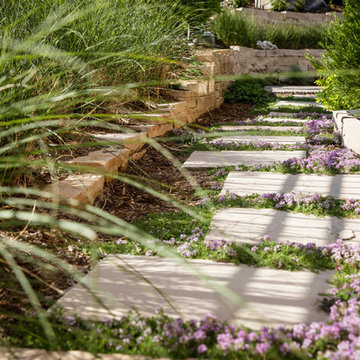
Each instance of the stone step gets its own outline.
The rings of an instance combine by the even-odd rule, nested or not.
[[[256,244],[260,242],[265,235],[269,235],[271,240],[285,242],[289,241],[303,244],[314,243],[318,246],[325,246],[335,243],[337,239],[342,238],[348,245],[355,245],[359,243],[360,239],[360,219],[341,219],[334,217],[328,217],[320,218],[312,215],[308,215],[297,213],[292,213],[270,209],[229,208],[216,212],[211,223],[211,229],[209,233],[206,237],[207,240],[222,240]]]
[[[292,96],[294,97],[292,98],[297,99],[301,99],[306,98],[310,100],[316,100],[316,96],[306,95],[298,95],[296,94]]]
[[[108,147],[110,148],[104,148],[100,150],[90,152],[84,156],[78,157],[72,160],[66,161],[67,164],[75,164],[81,167],[93,167],[105,170],[111,172],[117,172],[119,168],[124,169],[126,168],[131,151],[128,149],[115,149]]]
[[[219,130],[224,131],[235,132],[240,131],[238,132],[245,131],[259,131],[257,130],[266,131],[279,131],[277,132],[293,131],[295,132],[301,130],[299,129],[302,129],[297,126],[271,126],[267,125],[263,126],[252,125],[248,126],[243,126],[239,125],[239,126],[224,125],[219,128]]]
[[[307,106],[319,107],[324,108],[324,105],[314,102],[301,101],[297,101],[293,100],[294,101],[288,100],[280,100],[276,102],[275,107],[286,106],[296,106],[309,107]]]
[[[48,185],[43,191],[48,192],[54,195],[54,197],[58,197],[60,202],[64,200],[75,200],[82,204],[92,204],[97,196],[101,194],[103,190],[105,180],[104,176],[92,174],[80,174],[76,175],[71,175],[64,179],[52,184]]]
[[[308,121],[304,119],[299,119],[297,115],[299,113],[290,113],[274,111],[271,111],[267,116],[267,117],[272,118],[283,118],[282,120],[296,121],[296,119],[301,120],[300,122],[304,122]]]
[[[187,261],[191,268],[178,263],[173,259],[150,257],[114,255],[107,255],[85,278],[87,284],[91,285],[94,292],[109,309],[104,309],[87,290],[76,284],[55,304],[63,307],[66,314],[78,314],[85,318],[103,320],[120,317],[134,306],[145,316],[153,316],[157,307],[161,307],[170,316],[199,320],[209,314],[213,314],[220,320],[236,324],[242,324],[257,329],[265,326],[293,325],[299,323],[310,323],[314,321],[326,321],[327,315],[319,309],[316,303],[320,298],[319,294],[327,292],[331,287],[327,282],[333,273],[329,271],[316,274],[309,271],[294,272],[247,266],[221,263],[203,260],[195,260]],[[224,287],[228,288],[239,297],[231,301],[224,296]],[[209,278],[200,280],[196,273],[200,273]]]
[[[299,95],[303,95],[303,94],[307,95],[309,94],[314,95],[320,92],[320,88],[316,86],[265,86],[265,91],[270,92],[276,94],[291,94],[295,95],[295,94]]]
[[[297,136],[269,136],[263,135],[265,136],[253,135],[229,135],[231,136],[221,137],[215,139],[209,142],[213,144],[242,143],[252,142],[257,143],[268,143],[286,145],[293,145],[299,143],[304,144],[306,141],[305,137]]]
[[[294,115],[295,114],[292,114],[288,113],[284,115],[290,115],[285,118],[277,117],[276,116],[281,116],[282,116],[282,113],[276,113],[272,112],[267,115],[270,116],[262,119],[263,121],[272,122],[283,122],[285,123],[290,121],[293,122],[298,123],[300,126],[308,121],[306,119],[302,119],[295,117],[290,117]],[[275,117],[271,117],[272,115],[273,114],[277,114],[276,115]]]
[[[141,149],[146,141],[147,136],[147,132],[136,132],[132,133],[118,133],[96,134],[92,135],[98,140],[105,141],[103,142],[113,143],[117,145],[120,145],[133,151],[137,151]]]
[[[254,194],[277,193],[299,192],[304,193],[313,194],[317,193],[324,196],[331,196],[335,198],[345,198],[360,199],[360,175],[337,175],[331,176],[327,175],[305,174],[300,174],[296,175],[264,172],[230,172],[224,184],[221,195],[225,195],[227,192],[234,193],[241,196]]]
[[[276,162],[283,161],[296,157],[298,158],[302,158],[306,155],[305,151],[276,151],[269,150],[265,151],[194,151],[182,166],[185,168],[211,168],[229,166],[233,166],[242,164],[247,165],[271,164]]]

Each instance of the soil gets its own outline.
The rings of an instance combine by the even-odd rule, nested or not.
[[[144,156],[134,164],[128,165],[127,174],[137,178],[139,182],[149,185],[149,179],[155,181],[154,189],[172,196],[186,204],[193,205],[198,199],[192,187],[174,165],[161,154],[149,146]],[[126,185],[118,180],[106,184],[103,195],[97,198],[94,205],[126,221],[131,222],[150,213],[177,210],[174,206],[130,185]],[[52,229],[44,230],[26,226],[15,229],[6,229],[6,223],[0,223],[0,236],[18,239],[52,253],[81,271],[86,273],[91,267],[90,257],[81,251],[82,245],[82,240],[68,235],[58,230]],[[18,263],[27,274],[35,290],[41,294],[41,302],[46,308],[55,300],[60,297],[63,291],[70,287],[74,283],[62,271],[54,267],[50,267],[46,270],[35,262],[30,262],[31,256],[24,256],[17,259]],[[0,321],[11,323],[17,315],[28,314],[31,307],[24,292],[12,274],[11,268],[0,256]],[[220,110],[215,110],[201,117],[194,125],[199,126],[209,126],[233,120],[235,118],[240,120],[248,118],[252,106],[237,104],[224,104]],[[162,145],[182,164],[185,160],[181,152],[187,145],[171,142],[163,142]],[[201,187],[208,187],[216,183],[204,170],[194,170],[190,173],[197,181]],[[109,236],[99,236],[99,241],[109,240]]]

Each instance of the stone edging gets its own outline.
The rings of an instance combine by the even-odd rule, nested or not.
[[[351,113],[351,111],[333,111],[333,118],[335,125],[336,129],[340,132],[343,140],[344,146],[352,150],[358,154],[360,154],[360,120]]]
[[[204,77],[198,80],[186,80],[179,81],[181,90],[166,90],[167,94],[178,102],[158,105],[157,112],[141,114],[134,114],[135,117],[144,121],[143,125],[129,126],[126,133],[118,134],[94,135],[101,141],[106,142],[106,146],[100,150],[92,151],[87,155],[76,158],[66,163],[74,165],[73,172],[82,168],[91,167],[107,172],[117,172],[120,168],[123,172],[127,168],[128,162],[137,160],[145,154],[146,150],[142,150],[143,146],[151,139],[162,136],[174,129],[193,122],[200,116],[205,113],[221,106],[223,102],[222,92],[230,83],[226,81],[215,82],[213,75],[228,75],[232,74],[233,67],[229,56],[230,50],[215,50],[204,53],[198,52],[199,61],[205,62],[201,69]],[[44,191],[54,194],[60,203],[61,199],[74,200],[81,204],[92,204],[97,196],[101,194],[107,180],[103,174],[82,173],[78,175],[71,175],[62,180],[56,182],[45,187]],[[111,146],[111,142],[116,142],[116,146]]]
[[[306,51],[319,59],[321,55],[321,50],[259,50],[236,46],[228,49],[201,51],[196,54],[197,60],[203,63],[201,69],[203,77],[198,79],[182,80],[178,82],[180,90],[166,90],[167,95],[174,99],[174,103],[159,104],[155,113],[133,114],[138,118],[144,121],[144,124],[127,127],[126,133],[116,134],[96,135],[99,140],[104,142],[104,148],[91,152],[86,156],[76,158],[68,162],[72,165],[75,172],[81,168],[92,167],[105,172],[116,173],[120,168],[123,172],[127,167],[128,162],[137,160],[145,154],[144,145],[154,138],[162,136],[172,130],[193,122],[200,116],[205,113],[221,106],[224,100],[222,94],[224,89],[228,87],[231,81],[221,79],[221,76],[258,73],[271,73],[277,71],[285,72],[289,70],[290,66],[295,64],[307,71],[312,69],[311,65],[304,57]],[[92,204],[97,196],[101,194],[107,180],[103,174],[93,174],[81,173],[81,175],[73,175],[47,186],[44,190],[55,195],[58,202],[62,199],[75,200],[82,204]],[[111,146],[111,142],[116,142],[116,146]]]
[[[249,17],[254,17],[255,20],[260,20],[267,23],[289,23],[301,25],[314,25],[328,23],[332,22],[337,16],[340,20],[344,20],[344,16],[343,13],[336,12],[318,13],[304,12],[286,11],[280,12],[267,9],[245,8],[239,8],[235,10],[243,13]]]

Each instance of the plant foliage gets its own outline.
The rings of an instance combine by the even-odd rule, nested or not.
[[[320,48],[320,42],[324,40],[325,26],[285,24],[279,24],[262,22],[243,14],[244,13],[226,10],[215,17],[211,24],[212,31],[221,42],[228,46],[235,45],[256,48],[258,41],[269,41],[283,49],[289,49]]]
[[[333,23],[326,33],[326,38],[323,45],[327,51],[324,53],[320,62],[311,59],[313,63],[319,72],[321,76],[317,82],[322,88],[322,92],[319,97],[323,104],[332,109],[360,109],[360,24],[359,20],[360,16],[360,3],[356,0],[346,0],[345,5],[344,16],[345,20],[342,23],[339,19]]]

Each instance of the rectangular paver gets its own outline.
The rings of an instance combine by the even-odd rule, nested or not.
[[[228,166],[233,166],[242,164],[246,165],[267,164],[271,164],[276,162],[283,161],[296,157],[305,157],[306,153],[303,151],[274,151],[271,150],[267,151],[194,151],[182,166],[186,168],[210,168]]]
[[[311,106],[324,108],[324,105],[320,104],[321,103],[303,101],[289,100],[278,100],[275,105],[276,107],[283,106],[300,106],[304,107]]]
[[[226,136],[212,140],[211,143],[244,143],[248,142],[261,143],[269,143],[287,145],[293,145],[297,143],[305,143],[306,140],[305,137],[297,136],[271,136],[273,135],[268,136],[264,135],[265,136],[253,135],[229,135],[231,136]]]
[[[310,94],[317,94],[320,90],[321,89],[317,86],[266,86],[265,89],[266,91],[277,94]]]
[[[225,131],[233,132],[250,131],[264,130],[265,131],[298,131],[300,127],[296,126],[272,126],[266,125],[262,126],[254,125],[245,125],[247,126],[237,125],[239,126],[224,125],[219,128],[220,130]]]
[[[152,316],[156,307],[162,307],[168,315],[200,320],[207,314],[214,314],[218,319],[228,321],[235,324],[241,324],[258,329],[263,326],[292,325],[301,322],[324,321],[328,316],[317,307],[316,302],[319,298],[318,294],[328,291],[329,287],[327,281],[333,272],[323,272],[316,274],[309,271],[290,272],[286,271],[252,267],[243,265],[225,264],[202,260],[189,261],[191,268],[178,264],[172,259],[150,257],[109,255],[96,266],[85,278],[101,301],[107,306],[108,310],[104,309],[87,290],[78,285],[69,290],[56,304],[63,307],[66,313],[78,314],[85,318],[92,318],[100,320],[119,317],[135,306],[143,315]],[[231,301],[224,298],[224,287],[228,288],[239,297]],[[204,274],[208,278],[200,280],[196,273]],[[248,307],[244,307],[244,301]]]
[[[275,241],[303,243],[303,244],[314,243],[318,246],[325,246],[336,242],[337,238],[341,238],[348,244],[354,245],[359,243],[360,239],[360,219],[341,219],[334,217],[326,217],[322,218],[310,215],[280,211],[269,209],[228,208],[220,210],[215,214],[211,223],[211,230],[205,239],[212,240],[218,240],[223,239],[227,241],[231,241],[249,243],[259,243],[265,235],[269,235],[271,240]]]
[[[326,196],[331,196],[335,198],[347,198],[360,199],[360,175],[338,175],[330,176],[326,175],[302,174],[295,175],[265,172],[230,172],[224,184],[221,194],[228,192],[237,194],[242,196],[245,195],[255,194],[276,193],[299,192],[313,194],[317,193]]]
[[[281,120],[297,121],[293,119],[298,119],[297,114],[299,113],[289,113],[276,111],[271,111],[267,116],[267,117],[280,118],[278,117],[284,118]],[[306,120],[302,119],[304,123]],[[283,119],[286,118],[288,119]]]
[[[272,122],[285,122],[283,123],[290,122],[297,123],[300,125],[302,125],[307,122],[307,120],[293,117],[291,117],[291,113],[290,116],[290,117],[283,118],[283,117],[271,117],[271,116],[276,113],[270,113],[269,114],[270,117],[267,117],[262,119],[263,121]],[[283,116],[281,113],[277,113],[276,112],[277,116]],[[285,116],[290,114],[288,114],[283,115]]]

